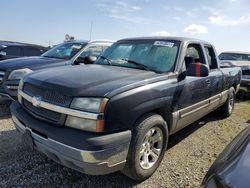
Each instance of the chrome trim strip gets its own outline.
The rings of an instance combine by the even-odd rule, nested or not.
[[[19,86],[17,85],[7,85],[6,87],[11,90],[17,90]]]
[[[221,93],[209,98],[194,104],[179,110],[172,113],[173,121],[174,125],[178,124],[178,120],[179,120],[200,110],[204,108],[206,108],[215,103],[219,102],[219,104],[218,106],[226,101],[228,95],[227,95],[229,90],[226,90]],[[190,111],[187,110],[191,109],[190,110]]]
[[[82,118],[94,120],[97,120],[99,115],[100,114],[85,112],[63,107],[56,105],[51,104],[43,101],[42,100],[39,107],[44,108],[48,110],[72,116]],[[20,90],[18,90],[18,94],[23,98],[32,103],[32,97]]]
[[[192,106],[189,107],[193,107],[197,105],[198,106],[200,107],[195,108],[195,109],[183,114],[180,113],[180,117],[181,118],[183,118],[187,116],[200,110],[209,106],[211,104],[208,103],[201,106],[198,105],[201,103],[198,103]],[[209,100],[205,100],[204,103],[205,101],[209,102]],[[183,110],[179,111],[181,112]]]
[[[242,78],[241,81],[243,81],[250,82],[250,78]]]

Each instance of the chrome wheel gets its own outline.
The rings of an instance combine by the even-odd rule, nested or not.
[[[162,151],[163,141],[163,133],[161,129],[157,127],[153,127],[148,131],[143,140],[143,142],[140,149],[139,160],[139,161],[141,168],[146,169],[150,169],[157,161]]]
[[[229,97],[229,102],[228,103],[229,107],[228,105],[229,109],[228,107],[229,110],[230,115],[231,114],[233,110],[234,104],[234,94],[232,93]]]

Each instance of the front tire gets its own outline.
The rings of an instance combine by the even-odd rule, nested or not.
[[[227,101],[221,106],[218,110],[222,116],[227,117],[229,117],[232,113],[234,108],[236,95],[235,92],[235,90],[232,86],[229,90],[228,97]]]
[[[156,170],[160,164],[164,156],[166,148],[168,141],[168,130],[167,125],[163,118],[159,115],[155,114],[148,114],[140,119],[136,124],[135,128],[132,131],[132,137],[129,152],[127,158],[127,162],[123,171],[122,172],[130,178],[138,181],[142,181],[150,177]]]

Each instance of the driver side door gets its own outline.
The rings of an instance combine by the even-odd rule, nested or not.
[[[176,96],[178,112],[177,131],[206,115],[209,110],[209,101],[211,86],[208,77],[198,77],[186,76],[181,80],[179,81],[178,90],[178,95]],[[192,59],[193,62],[184,62],[183,67],[184,72],[188,67],[189,63],[197,63],[206,64],[206,62],[202,46],[197,43],[192,43],[187,46],[186,57],[185,59]]]

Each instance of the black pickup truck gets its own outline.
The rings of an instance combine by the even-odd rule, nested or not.
[[[73,169],[92,175],[101,175],[121,170],[125,174],[133,179],[141,181],[151,176],[161,163],[168,143],[168,136],[192,123],[209,113],[217,109],[225,117],[230,116],[233,110],[235,95],[239,87],[241,76],[241,68],[230,68],[220,69],[218,58],[213,46],[206,42],[194,39],[167,37],[158,38],[133,38],[121,40],[115,43],[100,56],[95,63],[82,66],[54,68],[44,71],[38,71],[27,76],[20,82],[18,96],[18,100],[11,105],[12,118],[17,129],[21,132],[26,143],[30,146],[42,152],[55,161]]]

